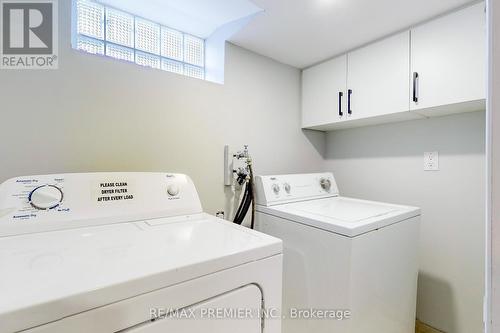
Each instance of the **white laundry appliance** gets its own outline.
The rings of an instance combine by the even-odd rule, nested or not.
[[[112,333],[197,332],[280,333],[281,322],[273,312],[281,306],[282,243],[278,239],[225,221],[203,213],[196,189],[189,177],[178,174],[154,173],[89,173],[21,177],[6,181],[0,187],[0,332],[53,333]]]
[[[325,332],[356,333],[381,332],[386,333],[414,333],[415,323],[420,212],[418,208],[340,197],[333,173],[272,176],[256,176],[257,202],[256,229],[283,240],[284,258],[283,309],[285,317],[283,324],[283,333],[308,332],[321,333]]]

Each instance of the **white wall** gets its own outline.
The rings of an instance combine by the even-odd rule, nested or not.
[[[488,249],[493,256],[487,258],[488,262],[491,266],[488,272],[488,287],[492,288],[489,301],[491,308],[490,307],[489,320],[493,323],[487,332],[497,333],[500,332],[500,148],[500,69],[500,6],[497,0],[488,0],[489,14],[489,41],[490,45],[489,54],[489,101],[488,105],[489,109],[489,125],[488,129],[489,139],[488,159],[489,167],[488,191],[490,196],[488,206],[488,210],[490,222],[488,232],[490,232],[490,241]]]
[[[418,319],[449,333],[478,333],[482,331],[482,307],[484,270],[485,168],[485,112],[472,113],[328,133],[327,139],[327,168],[334,172],[343,195],[418,206],[422,208],[421,242],[420,251],[421,257],[418,296]],[[423,151],[439,151],[441,172],[423,172]]]
[[[106,58],[80,53],[70,48],[70,1],[60,1],[60,69],[52,71],[1,71],[0,76],[0,157],[0,182],[14,176],[49,173],[103,171],[162,171],[187,173],[194,179],[206,210],[211,213],[224,208],[226,200],[223,185],[223,144],[229,144],[236,149],[245,144],[249,144],[257,173],[283,173],[322,170],[322,156],[310,142],[317,142],[320,152],[324,144],[323,135],[312,133],[310,141],[300,129],[300,71],[231,45],[227,47],[226,83],[222,86],[157,70],[152,70]]]

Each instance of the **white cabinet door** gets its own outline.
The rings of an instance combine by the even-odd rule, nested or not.
[[[348,102],[348,118],[355,119],[360,119],[401,112],[409,111],[409,96],[410,34],[406,31],[357,50],[348,54]]]
[[[474,101],[485,99],[486,93],[486,21],[484,2],[430,22],[411,30],[411,63],[413,82],[410,89],[411,99],[410,106],[411,110],[417,110],[452,104]]]
[[[339,57],[307,69],[302,72],[302,127],[313,127],[338,122],[343,119],[342,114],[346,115],[346,86],[347,56],[345,55]]]

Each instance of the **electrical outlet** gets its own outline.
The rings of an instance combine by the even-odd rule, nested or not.
[[[437,152],[424,152],[424,171],[439,171],[439,153]]]

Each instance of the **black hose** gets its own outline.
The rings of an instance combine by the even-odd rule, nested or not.
[[[253,200],[253,191],[252,187],[253,187],[251,182],[248,182],[246,186],[246,194],[244,200],[242,200],[241,205],[241,210],[239,215],[235,216],[235,218],[234,222],[241,225],[242,224],[250,206]]]
[[[253,201],[253,193],[252,184],[250,183],[248,183],[248,194],[247,199],[244,203],[244,205],[241,214],[241,221],[242,223],[244,219],[247,214],[248,211],[252,201]]]
[[[253,191],[253,187],[254,181],[252,164],[250,162],[249,166],[249,170],[250,180],[249,180],[252,185],[252,205],[251,220],[251,224],[250,228],[253,229],[254,229],[255,219],[255,204],[256,206],[255,199],[255,192]]]
[[[241,208],[242,206],[240,213],[235,219],[235,221],[236,223],[241,225],[243,222],[248,211],[249,206],[252,199],[251,198],[251,192],[250,185],[248,185],[247,188],[247,196],[246,196],[244,201],[241,202]]]
[[[243,207],[243,203],[245,202],[248,195],[248,184],[246,184],[243,197],[237,210],[237,211],[234,216],[233,222],[235,222],[235,223],[239,220],[239,216],[241,213]]]
[[[247,181],[244,194],[234,218],[233,222],[240,225],[242,224],[248,212],[250,205],[252,206],[251,219],[251,226],[250,224],[251,229],[254,229],[255,219],[255,202],[254,183],[252,163],[251,159],[248,159],[247,163],[248,167],[248,181]]]

